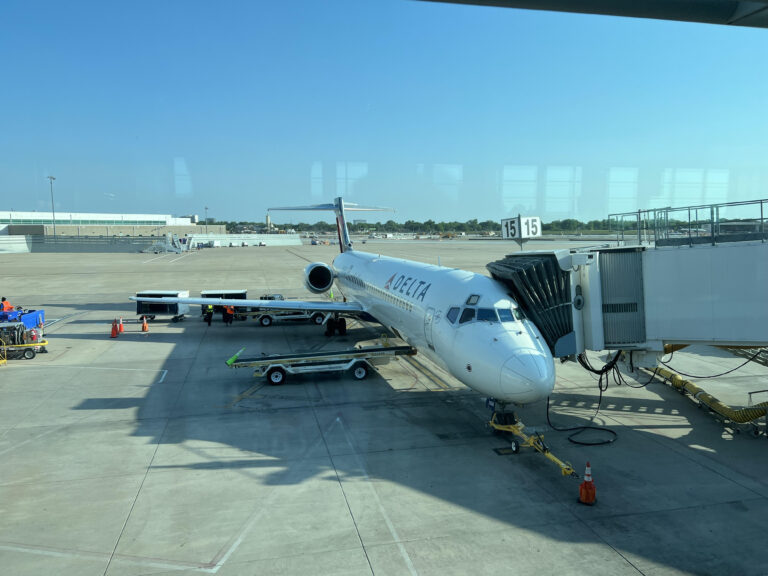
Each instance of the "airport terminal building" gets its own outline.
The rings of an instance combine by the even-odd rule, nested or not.
[[[0,211],[0,235],[69,236],[163,236],[170,233],[182,236],[200,233],[202,225],[197,223],[197,217],[175,217],[165,214],[132,214],[55,212],[55,218],[52,212],[34,212]],[[207,225],[207,231],[212,234],[226,234],[225,225]]]
[[[51,252],[131,252],[185,249],[192,247],[234,247],[300,245],[301,241],[298,234],[228,234],[224,224],[204,224],[195,216],[176,217],[165,214],[134,214],[55,212],[44,212],[0,211],[0,253]],[[174,238],[176,248],[168,248],[169,238]]]

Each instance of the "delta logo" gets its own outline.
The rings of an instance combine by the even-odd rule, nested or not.
[[[383,289],[403,294],[416,300],[423,301],[424,297],[431,286],[431,284],[417,278],[395,273],[387,280]]]

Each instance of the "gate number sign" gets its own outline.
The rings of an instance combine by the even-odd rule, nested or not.
[[[502,228],[502,237],[505,239],[523,239],[541,236],[541,225],[539,217],[525,217],[520,216],[513,218],[501,220]]]

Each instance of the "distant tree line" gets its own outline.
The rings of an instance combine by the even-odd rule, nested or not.
[[[500,221],[492,220],[480,221],[474,219],[464,222],[453,221],[447,222],[437,222],[430,220],[422,222],[411,220],[400,223],[390,220],[384,222],[348,223],[349,231],[354,234],[389,233],[414,234],[468,234],[501,233]],[[562,219],[542,224],[543,233],[551,234],[584,232],[591,233],[607,232],[619,228],[626,230],[636,230],[636,221],[632,219],[611,223],[606,219],[584,222],[574,219]],[[332,233],[336,231],[335,223],[319,222],[311,224],[300,222],[296,224],[282,224],[276,227],[283,230],[291,229],[301,233]],[[229,233],[249,232],[264,232],[266,228],[264,222],[221,222],[210,219],[209,224],[225,225]],[[668,224],[671,230],[688,227],[688,222],[669,219]]]
[[[429,220],[422,222],[411,220],[400,223],[390,220],[383,222],[352,223],[348,222],[349,233],[358,234],[383,233],[438,234],[478,234],[495,232],[500,235],[501,231],[500,221],[494,220],[479,221],[475,218],[464,222],[453,221],[445,222],[437,222],[433,220]],[[543,232],[550,233],[588,231],[609,231],[609,223],[607,219],[599,220],[592,220],[585,223],[575,219],[564,219],[542,224]],[[279,229],[292,229],[300,233],[328,233],[335,232],[335,223],[322,222],[312,223],[280,224]],[[233,222],[209,222],[209,224],[223,224],[230,233],[249,231],[259,232],[265,230],[264,222]]]

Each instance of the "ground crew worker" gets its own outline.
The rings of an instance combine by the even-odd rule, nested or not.
[[[204,319],[206,321],[209,327],[211,325],[212,317],[214,312],[214,308],[212,304],[208,304],[210,305],[207,305],[205,310]]]
[[[13,310],[13,307],[10,302],[8,302],[6,298],[2,297],[0,301],[0,311],[4,312]]]
[[[232,324],[235,312],[234,307],[230,305],[226,305],[224,308],[224,322],[228,325]]]

